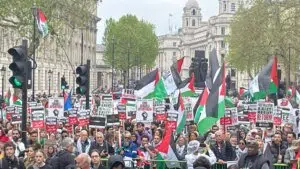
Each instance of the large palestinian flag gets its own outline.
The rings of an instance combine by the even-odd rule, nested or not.
[[[153,96],[153,93],[155,89],[156,84],[159,82],[159,74],[158,69],[155,69],[155,70],[151,72],[146,75],[140,80],[137,83],[135,89],[135,94],[137,97],[138,98],[148,98]]]
[[[37,10],[37,14],[36,19],[37,26],[39,31],[42,35],[44,38],[48,33],[48,27],[46,18],[42,10],[38,8],[35,10]]]
[[[263,99],[269,94],[272,94],[277,93],[278,85],[277,66],[277,58],[275,55],[269,62],[262,70],[251,82],[249,87],[249,91],[251,95],[252,100],[256,100]]]
[[[225,97],[226,93],[225,80],[225,64],[223,64],[218,70],[213,80],[213,82],[211,90],[210,90],[206,87],[203,92],[200,101],[199,106],[196,112],[195,119],[194,119],[196,124],[198,124],[198,132],[201,134],[205,134],[220,118],[224,116],[225,106]]]
[[[179,69],[178,66],[178,65],[181,66],[178,62],[177,64],[178,60],[176,63],[172,64],[169,71],[163,75],[162,80],[163,83],[166,91],[167,95],[169,95],[175,92],[179,87],[182,81],[181,80],[180,75],[178,71],[182,69],[181,68]],[[179,62],[181,62],[180,59]]]
[[[178,100],[175,110],[179,111],[178,112],[178,118],[176,131],[177,135],[178,133],[182,133],[181,132],[184,128],[186,124],[186,112],[184,110],[184,103],[183,98],[182,98],[180,93],[179,92]]]
[[[182,82],[179,87],[180,92],[182,97],[190,97],[195,95],[195,91],[194,82],[195,81],[194,74],[192,74],[191,77],[190,77],[183,81]]]

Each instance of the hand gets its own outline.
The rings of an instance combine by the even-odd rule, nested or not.
[[[226,162],[224,161],[220,159],[219,158],[218,163],[223,164]]]

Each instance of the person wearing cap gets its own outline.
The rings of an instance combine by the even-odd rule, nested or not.
[[[145,126],[144,123],[140,122],[138,122],[137,125],[137,129],[136,133],[137,139],[136,137],[137,146],[139,147],[141,144],[141,138],[143,135],[147,135],[150,141],[151,139],[152,141],[152,135],[149,131],[145,130]]]
[[[293,163],[297,162],[296,158],[296,154],[299,152],[300,144],[300,140],[293,140],[292,143],[291,147],[287,149],[287,150],[284,157],[284,163],[289,164],[289,163]]]
[[[271,161],[266,158],[261,154],[259,153],[259,149],[258,144],[255,140],[251,140],[247,142],[247,149],[248,149],[247,153],[243,154],[240,158],[238,162],[238,167],[240,168],[257,169],[269,169],[271,164]]]

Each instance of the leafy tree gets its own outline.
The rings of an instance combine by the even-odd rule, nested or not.
[[[106,27],[103,39],[103,42],[105,46],[105,53],[104,58],[106,63],[112,65],[113,51],[113,38],[114,40],[115,49],[114,52],[114,65],[116,69],[121,70],[125,70],[134,66],[143,66],[145,65],[150,67],[153,66],[156,57],[158,53],[158,41],[154,31],[154,26],[151,24],[143,20],[138,20],[137,16],[129,15],[125,15],[117,21],[113,19],[108,19],[106,22],[107,27]],[[129,55],[129,63],[128,60],[128,53]]]
[[[25,37],[32,40],[35,38],[36,42],[35,47],[37,48],[39,45],[41,36],[36,32],[36,37],[33,37],[33,11],[32,9],[34,2],[36,7],[40,8],[44,12],[47,19],[49,30],[49,35],[55,35],[50,37],[55,38],[59,38],[63,42],[67,41],[71,37],[72,33],[75,29],[81,28],[85,28],[90,27],[91,23],[96,20],[96,17],[90,12],[95,11],[96,5],[97,0],[30,0],[0,0],[0,27],[12,29],[13,30],[22,37]],[[31,46],[28,52],[31,54],[33,50],[31,42]],[[66,34],[66,29],[70,29],[72,31],[68,34]]]
[[[227,38],[229,45],[229,53],[227,57],[228,60],[231,65],[241,71],[247,72],[251,78],[261,69],[261,67],[267,63],[269,56],[277,55],[280,63],[282,65],[285,73],[285,77],[288,77],[288,67],[291,66],[291,71],[295,70],[299,55],[295,55],[300,52],[300,27],[297,25],[300,20],[300,2],[297,0],[289,0],[285,1],[275,0],[254,0],[250,7],[240,7],[231,24],[231,33]],[[289,51],[291,57],[289,61]]]

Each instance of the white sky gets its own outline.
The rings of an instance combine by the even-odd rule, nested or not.
[[[171,20],[171,24],[180,29],[181,25],[181,17],[183,12],[183,8],[188,0],[102,0],[103,2],[98,4],[98,15],[101,19],[97,26],[98,30],[97,37],[97,42],[98,44],[102,42],[102,38],[105,28],[105,21],[110,18],[118,19],[122,16],[128,14],[132,14],[136,15],[139,19],[143,19],[148,21],[156,26],[156,34],[159,35],[165,34],[169,32],[169,14],[172,14]],[[201,9],[203,20],[207,20],[208,18],[217,14],[218,8],[218,0],[198,0],[199,5]]]

